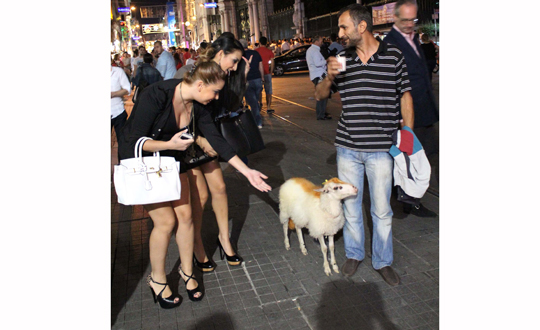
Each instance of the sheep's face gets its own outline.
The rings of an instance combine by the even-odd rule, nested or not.
[[[332,178],[331,180],[326,181],[321,189],[317,189],[321,194],[325,194],[339,200],[344,199],[344,198],[357,195],[358,189],[354,186],[348,183],[342,181],[336,178]]]

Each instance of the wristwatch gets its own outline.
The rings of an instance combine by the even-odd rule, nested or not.
[[[319,79],[318,78],[317,85],[323,81],[327,76],[327,75],[326,71],[325,73],[323,73]]]

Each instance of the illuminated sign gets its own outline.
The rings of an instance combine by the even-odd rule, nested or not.
[[[143,30],[143,34],[156,33],[161,33],[165,32],[164,29],[163,24],[143,24],[142,27]]]
[[[118,10],[118,12],[124,13],[128,13],[130,12],[130,8],[128,7],[119,7]]]
[[[393,23],[394,21],[394,17],[393,15],[396,3],[397,2],[392,2],[394,3],[388,3],[384,5],[375,7],[372,7],[372,11],[373,25],[380,25],[384,24]]]
[[[204,3],[204,7],[207,8],[217,8],[217,3]]]

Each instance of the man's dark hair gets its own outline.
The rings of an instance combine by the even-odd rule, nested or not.
[[[208,43],[204,41],[200,43],[200,48],[205,49],[206,49],[206,48],[208,45]]]
[[[399,10],[401,6],[406,5],[413,5],[417,7],[418,9],[418,6],[416,0],[398,0],[394,8],[394,14],[399,17]]]
[[[261,42],[259,43],[263,46],[266,46],[268,41],[266,37],[262,36],[264,37],[261,37],[259,41]]]
[[[365,21],[367,25],[366,29],[368,32],[372,32],[373,26],[372,17],[370,12],[367,7],[356,3],[347,6],[341,9],[338,15],[338,18],[344,13],[348,11],[351,18],[356,27],[361,21]]]
[[[336,33],[331,33],[330,38],[332,41],[333,42],[335,42],[337,40],[337,36]]]
[[[148,53],[147,53],[143,55],[143,62],[146,63],[151,63],[153,62],[153,58],[152,54]]]
[[[134,58],[135,57],[137,57],[139,52],[138,53],[138,49],[133,49]]]
[[[157,44],[158,44],[162,46],[162,42],[158,40],[159,41],[155,41],[154,44],[154,48],[156,45]]]

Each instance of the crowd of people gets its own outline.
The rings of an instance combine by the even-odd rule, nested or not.
[[[203,43],[197,51],[171,47],[167,52],[158,40],[150,53],[141,45],[132,58],[127,54],[112,57],[111,69],[111,120],[118,139],[119,159],[134,158],[134,145],[141,136],[152,137],[141,146],[145,153],[160,151],[161,155],[174,157],[181,163],[180,172],[182,191],[180,200],[144,206],[154,224],[150,237],[150,254],[151,272],[146,280],[156,300],[164,309],[179,306],[179,297],[173,294],[167,283],[165,265],[168,245],[174,230],[181,263],[178,271],[184,281],[190,301],[200,301],[204,295],[193,273],[193,265],[205,272],[213,271],[215,266],[206,254],[201,235],[203,209],[210,195],[219,230],[217,242],[221,256],[232,266],[240,265],[243,261],[229,236],[227,191],[217,156],[228,162],[247,178],[253,187],[263,192],[271,191],[264,174],[247,166],[247,162],[239,157],[221,134],[215,124],[218,118],[241,109],[244,96],[251,107],[256,122],[261,127],[259,96],[264,86],[267,96],[267,111],[271,109],[271,76],[274,56],[304,44],[311,44],[307,54],[310,76],[315,86],[318,119],[329,119],[325,112],[326,100],[332,93],[339,92],[343,106],[336,133],[337,167],[339,179],[358,187],[358,196],[344,200],[343,209],[346,220],[343,233],[347,260],[342,267],[344,276],[352,276],[365,256],[362,202],[365,174],[368,178],[373,229],[372,267],[392,286],[400,284],[400,278],[393,268],[392,223],[393,212],[390,203],[394,162],[389,150],[393,143],[392,134],[405,126],[413,130],[423,145],[433,144],[432,126],[438,121],[438,111],[434,102],[427,59],[414,29],[417,7],[415,0],[399,0],[395,7],[395,25],[384,41],[374,35],[370,12],[363,5],[351,4],[339,12],[339,35],[269,42],[263,37],[252,47],[245,39],[237,40],[232,33],[225,33],[212,43]],[[144,78],[149,84],[136,102],[128,119],[121,98],[132,93],[128,77],[136,88]],[[202,152],[208,156],[201,162],[191,163],[190,158]],[[193,138],[181,139],[180,134],[189,132]],[[345,58],[344,68],[335,55]],[[329,48],[326,57],[322,48]]]

